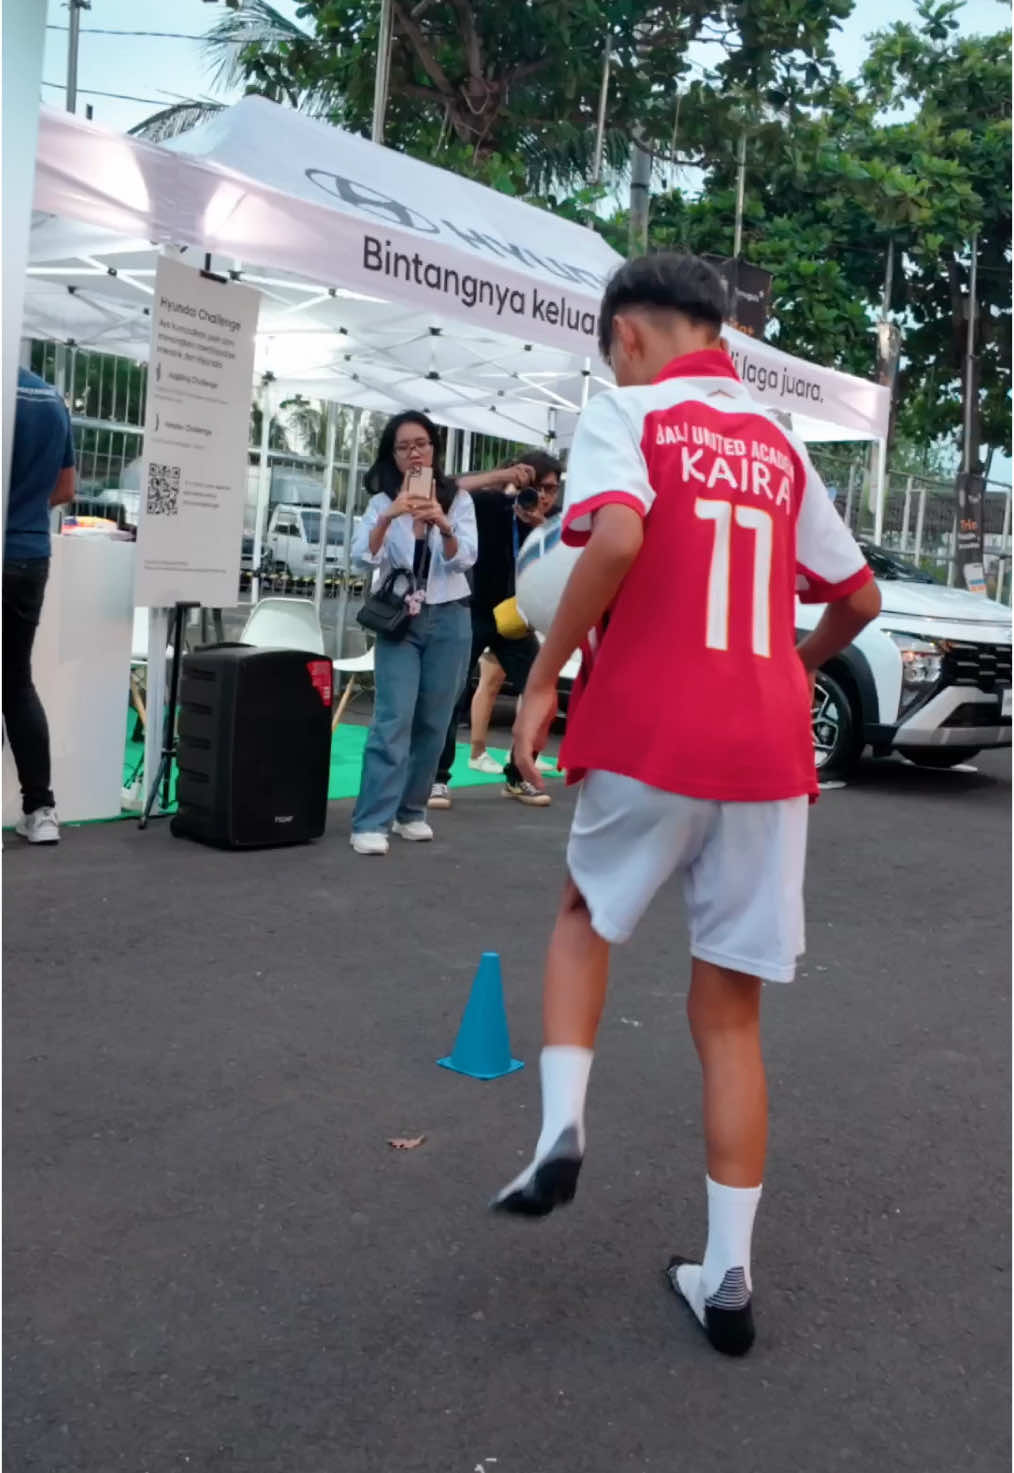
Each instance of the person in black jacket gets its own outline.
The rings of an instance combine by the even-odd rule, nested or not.
[[[485,651],[494,658],[517,693],[521,694],[539,647],[534,633],[518,639],[506,639],[497,630],[493,610],[515,594],[516,557],[528,534],[553,514],[560,486],[561,462],[544,451],[531,450],[516,463],[503,468],[458,478],[459,487],[473,494],[478,532],[478,558],[471,572],[472,592],[472,642],[469,673]],[[429,803],[430,808],[450,808],[451,800],[448,787],[455,754],[457,727],[468,705],[468,679],[450,725]],[[527,783],[510,759],[504,768],[505,794],[529,806],[548,806],[549,795]],[[502,769],[485,750],[477,753],[474,745],[469,765],[475,770],[491,774]]]

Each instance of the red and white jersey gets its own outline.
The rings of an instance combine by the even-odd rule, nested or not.
[[[601,628],[589,637],[560,758],[572,781],[591,768],[611,771],[669,791],[703,799],[762,802],[817,792],[807,678],[795,650],[794,598],[825,603],[848,595],[873,577],[860,550],[837,513],[802,443],[752,400],[725,353],[715,348],[677,358],[651,386],[606,390],[590,401],[581,416],[568,461],[563,539],[574,546],[587,542],[595,511],[608,504],[627,505],[645,518],[644,544]]]

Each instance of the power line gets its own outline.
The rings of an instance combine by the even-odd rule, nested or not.
[[[207,34],[176,33],[142,30],[112,29],[82,27],[79,34],[92,34],[111,35],[129,37],[148,37],[195,40],[201,41],[207,39]],[[70,27],[56,24],[47,24],[46,29],[56,31],[66,32]]]
[[[172,103],[167,104],[166,99],[156,99],[112,92],[102,91],[96,89],[80,88],[77,90],[83,94],[97,96],[119,100],[123,100],[166,107]],[[65,84],[43,81],[41,85],[63,91]]]

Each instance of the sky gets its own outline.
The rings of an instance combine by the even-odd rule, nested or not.
[[[173,102],[189,98],[213,97],[221,101],[235,100],[239,95],[213,91],[199,40],[226,11],[222,0],[175,0],[171,6],[157,0],[92,0],[90,10],[83,11],[78,70],[78,115],[85,116],[85,104],[92,105],[94,122],[123,132]],[[866,53],[865,37],[896,22],[916,19],[916,0],[858,0],[851,15],[838,32],[833,49],[843,75],[855,75]],[[46,41],[43,100],[53,106],[64,106],[67,59],[68,15],[66,0],[48,0]],[[962,32],[991,33],[1009,24],[1010,10],[1004,0],[967,0],[960,16]],[[297,0],[273,0],[276,9],[296,21]],[[712,60],[706,51],[699,52],[704,65]],[[1001,474],[1010,473],[1005,461]]]
[[[83,10],[78,72],[78,113],[84,117],[85,104],[92,104],[95,122],[123,132],[172,102],[190,97],[213,96],[226,102],[233,98],[212,91],[199,39],[226,11],[222,0],[174,0],[172,6],[157,0],[92,0],[91,10]],[[912,20],[916,12],[915,0],[859,0],[833,46],[839,66],[846,75],[855,74],[865,53],[864,36],[897,20]],[[52,106],[64,106],[67,59],[68,9],[65,0],[48,0],[43,99]],[[960,17],[964,32],[992,32],[1009,23],[1009,7],[1000,0],[967,0]],[[276,9],[296,20],[296,0],[273,0]],[[166,32],[162,35],[118,35],[99,32]]]

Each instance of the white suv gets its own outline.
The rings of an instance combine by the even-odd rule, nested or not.
[[[861,547],[874,573],[882,596],[882,611],[854,643],[818,672],[813,724],[816,761],[823,778],[848,774],[867,746],[879,757],[896,751],[919,765],[944,769],[966,761],[982,749],[1011,746],[1011,610],[982,596],[942,585],[893,552],[862,541]],[[815,627],[823,606],[797,604],[796,621],[800,634]]]
[[[812,717],[817,766],[825,779],[850,772],[867,746],[879,757],[897,751],[922,766],[945,768],[964,762],[982,749],[1011,746],[1011,610],[982,596],[943,586],[894,553],[862,541],[861,546],[882,593],[882,612],[847,649],[819,671]],[[547,630],[578,552],[561,544],[559,520],[531,532],[521,551],[517,569],[517,603],[530,624],[543,634]],[[799,636],[816,626],[824,606],[796,604],[796,625]],[[571,660],[561,680],[561,697],[565,705],[577,662]]]

